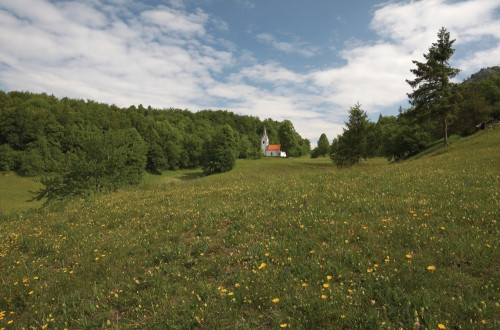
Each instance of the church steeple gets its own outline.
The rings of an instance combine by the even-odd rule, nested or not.
[[[269,144],[269,139],[267,135],[267,132],[265,127],[264,125],[264,130],[261,136],[261,149],[264,154],[265,154],[265,150],[266,151]]]

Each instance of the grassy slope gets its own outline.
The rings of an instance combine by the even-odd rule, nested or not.
[[[456,142],[451,147],[413,161],[390,165],[381,160],[374,160],[349,169],[337,170],[328,159],[263,159],[256,161],[239,161],[233,172],[180,183],[146,184],[140,187],[69,204],[64,211],[45,210],[38,213],[0,219],[0,327],[10,326],[99,327],[134,327],[277,328],[281,325],[297,328],[412,328],[417,319],[424,328],[496,326],[499,321],[499,239],[500,130],[482,133]]]
[[[9,214],[14,211],[26,210],[26,209],[40,206],[43,202],[26,202],[33,196],[28,191],[35,191],[42,187],[42,184],[33,178],[21,177],[18,176],[13,173],[0,172],[0,212],[3,214]]]

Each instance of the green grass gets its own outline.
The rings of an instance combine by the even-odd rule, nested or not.
[[[0,327],[103,328],[279,328],[283,325],[293,328],[398,328],[411,329],[417,321],[425,328],[496,328],[499,321],[499,238],[500,130],[481,133],[455,142],[444,152],[437,152],[412,161],[390,164],[381,159],[371,160],[349,169],[336,169],[328,158],[270,159],[239,161],[231,173],[172,183],[172,172],[152,178],[142,186],[67,204],[63,210],[49,209],[0,218]]]
[[[36,178],[20,177],[11,172],[0,172],[0,212],[3,214],[9,214],[15,211],[21,211],[38,207],[44,202],[27,202],[33,195],[28,191],[35,191],[43,186]]]

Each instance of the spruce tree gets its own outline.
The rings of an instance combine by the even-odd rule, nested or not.
[[[417,77],[413,80],[406,80],[409,85],[413,88],[413,92],[408,94],[410,102],[421,115],[425,118],[431,118],[442,122],[444,131],[444,145],[448,145],[447,133],[448,129],[448,121],[456,110],[460,97],[450,80],[458,74],[460,70],[450,67],[449,60],[454,53],[452,46],[456,39],[450,40],[450,34],[443,26],[438,33],[438,41],[431,46],[428,53],[424,54],[425,62],[411,61],[418,67],[410,71]]]
[[[318,141],[318,153],[324,157],[329,153],[330,149],[330,145],[327,137],[326,134],[323,133],[320,137]]]

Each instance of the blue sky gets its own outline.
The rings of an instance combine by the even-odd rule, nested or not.
[[[280,120],[290,119],[300,134],[315,143],[321,133],[326,133],[330,140],[340,133],[350,107],[359,102],[373,121],[381,114],[395,114],[399,105],[406,106],[409,88],[404,79],[411,79],[412,60],[422,60],[422,55],[436,39],[440,27],[445,26],[457,41],[451,65],[462,70],[459,81],[482,68],[500,64],[500,0],[462,0],[369,1],[285,0],[171,0],[167,1],[99,0],[0,0],[0,89],[5,91],[22,90],[52,94],[58,97],[89,99],[124,106],[143,104],[157,108],[226,109],[236,113]]]

